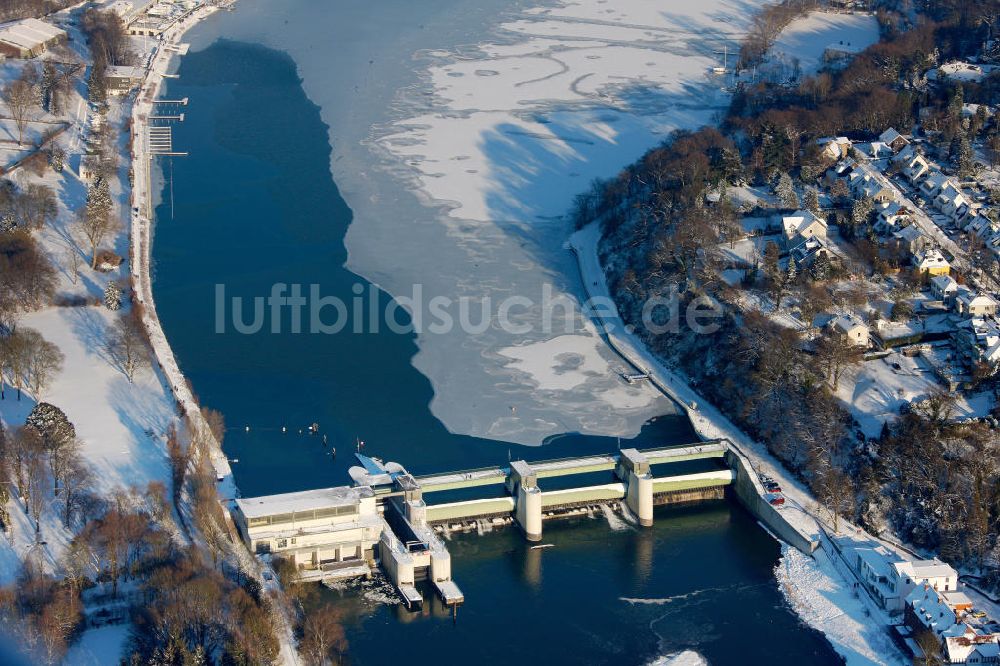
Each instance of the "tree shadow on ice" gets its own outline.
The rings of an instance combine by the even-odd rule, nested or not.
[[[489,164],[493,184],[485,197],[491,219],[530,252],[543,266],[564,265],[568,254],[562,245],[572,230],[568,216],[575,196],[588,190],[595,179],[612,178],[624,167],[666,140],[670,132],[679,128],[697,128],[712,121],[712,115],[722,109],[704,104],[704,86],[690,84],[677,91],[664,91],[652,86],[634,84],[614,92],[619,103],[556,108],[533,114],[534,125],[509,122],[500,124],[483,133],[481,149]]]

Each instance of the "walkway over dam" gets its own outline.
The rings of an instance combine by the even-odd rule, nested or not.
[[[448,606],[461,604],[465,598],[451,578],[450,555],[438,531],[480,524],[515,523],[531,543],[542,540],[544,521],[609,505],[640,526],[652,526],[655,506],[723,498],[730,487],[737,499],[774,532],[797,547],[810,552],[816,546],[793,530],[767,501],[767,494],[743,457],[725,439],[688,445],[646,449],[624,449],[615,453],[530,462],[519,459],[503,466],[415,476],[399,464],[356,453],[360,465],[349,469],[354,485],[234,501],[232,517],[249,549],[294,559],[306,578],[327,579],[369,574],[377,560],[410,608],[418,608],[424,601],[415,583],[428,580]]]

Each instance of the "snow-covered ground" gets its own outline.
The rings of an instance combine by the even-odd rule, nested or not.
[[[877,19],[872,15],[823,12],[815,12],[794,21],[785,28],[772,48],[771,57],[781,59],[788,64],[797,59],[802,73],[806,75],[812,74],[824,64],[823,57],[827,48],[842,49],[846,48],[855,51],[860,51],[878,41],[879,33]]]
[[[141,487],[154,480],[169,480],[163,435],[176,413],[171,395],[158,372],[140,371],[131,385],[107,350],[108,330],[116,315],[101,306],[76,307],[51,307],[24,316],[19,325],[39,331],[45,339],[58,345],[65,358],[62,370],[39,397],[26,392],[19,402],[11,390],[0,404],[0,419],[10,427],[19,427],[39,399],[63,408],[81,440],[81,455],[92,472],[96,492],[106,495],[116,488]],[[100,273],[90,270],[86,248],[73,228],[76,210],[84,204],[86,188],[73,171],[84,145],[80,137],[86,129],[88,105],[76,90],[65,105],[75,126],[56,139],[69,156],[63,173],[47,170],[41,178],[23,168],[10,175],[17,184],[42,183],[56,191],[59,209],[56,222],[35,234],[56,268],[58,280],[57,295],[99,300],[108,282],[127,276],[127,263],[118,272]],[[0,540],[0,583],[8,583],[17,572],[19,561],[32,548],[38,548],[33,530],[19,501],[10,502],[15,525],[13,544]],[[58,516],[58,507],[54,503],[45,509],[41,527],[42,550],[49,567],[56,568],[69,535]],[[124,178],[111,184],[122,215],[128,209]],[[102,244],[127,257],[127,236],[122,227],[122,234]],[[68,257],[71,252],[80,257],[79,279],[74,282]],[[107,121],[120,127],[126,116],[114,106]],[[23,61],[8,60],[3,67],[6,76],[23,65]]]
[[[806,624],[822,632],[849,666],[878,664],[895,666],[907,663],[892,643],[884,627],[877,624],[864,592],[846,579],[834,564],[824,549],[817,550],[813,559],[784,544],[782,544],[782,558],[774,571],[782,593]]]
[[[66,655],[63,663],[74,666],[104,666],[117,661],[117,655],[121,655],[127,642],[131,624],[118,624],[89,629],[81,636],[80,640],[71,647]]]

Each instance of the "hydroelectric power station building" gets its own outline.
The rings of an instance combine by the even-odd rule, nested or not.
[[[419,476],[412,475],[399,464],[357,454],[360,465],[349,470],[355,485],[234,500],[230,508],[234,523],[250,552],[290,558],[299,568],[304,580],[324,580],[368,575],[379,564],[411,609],[424,603],[416,583],[427,581],[449,607],[465,600],[451,576],[451,557],[438,531],[466,528],[471,525],[516,523],[529,541],[541,541],[545,521],[565,516],[586,514],[597,508],[609,507],[642,526],[653,525],[654,506],[724,498],[728,492],[777,535],[803,551],[811,552],[818,544],[792,526],[775,506],[749,461],[725,439],[688,445],[639,450],[627,448],[615,453],[536,462],[514,461],[508,465]],[[427,501],[456,494],[446,491],[460,491],[458,501]]]

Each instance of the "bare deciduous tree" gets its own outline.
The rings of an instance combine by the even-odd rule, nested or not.
[[[308,613],[303,625],[303,636],[300,645],[300,652],[309,666],[327,666],[331,664],[340,662],[340,657],[346,645],[345,633],[340,621],[340,615],[330,603]]]
[[[138,369],[148,367],[149,363],[148,349],[145,343],[144,331],[141,324],[132,313],[123,313],[117,317],[108,334],[108,348],[109,352],[121,369],[131,384]]]
[[[14,121],[18,131],[18,144],[23,146],[24,133],[32,110],[37,102],[37,96],[31,84],[23,76],[11,82],[0,91],[0,97],[8,108],[10,114]]]

